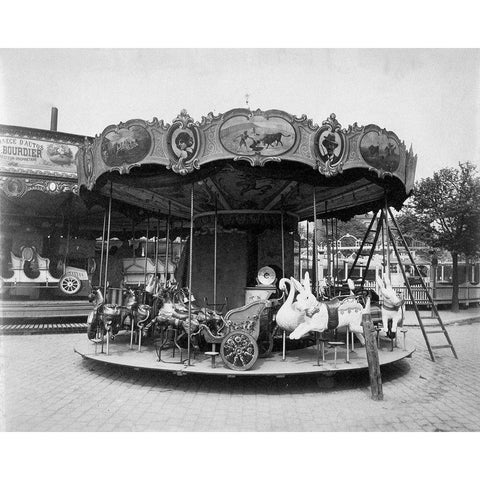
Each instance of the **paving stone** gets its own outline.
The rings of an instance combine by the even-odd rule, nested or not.
[[[319,389],[314,376],[285,379],[251,378],[175,377],[168,373],[142,372],[89,362],[74,353],[72,347],[78,340],[79,334],[35,335],[6,335],[0,337],[0,387],[0,429],[8,431],[243,431],[412,431],[480,431],[480,400],[480,323],[449,327],[449,332],[459,356],[459,361],[446,351],[438,355],[436,362],[431,363],[420,330],[409,328],[408,340],[418,348],[412,357],[382,369],[384,402],[371,401],[368,372],[335,376],[335,385],[328,389]]]

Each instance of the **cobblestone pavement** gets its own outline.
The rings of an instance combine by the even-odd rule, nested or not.
[[[82,337],[78,334],[0,337],[0,407],[0,430],[7,431],[381,431],[480,431],[480,322],[469,325],[451,326],[449,331],[460,360],[455,360],[448,349],[438,351],[437,362],[430,362],[419,328],[410,328],[406,341],[415,343],[417,350],[412,357],[382,369],[384,401],[376,402],[370,399],[368,372],[337,374],[334,387],[318,383],[315,376],[292,378],[238,378],[233,379],[198,376],[177,377],[164,372],[143,372],[95,363],[84,359],[73,352],[73,345]]]

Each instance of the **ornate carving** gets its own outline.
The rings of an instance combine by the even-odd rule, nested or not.
[[[315,150],[318,158],[317,159],[316,167],[320,173],[328,177],[335,176],[343,171],[343,164],[346,158],[345,153],[345,148],[346,142],[345,133],[341,131],[341,124],[336,120],[336,116],[333,112],[326,120],[322,122],[322,127],[320,128],[315,141]]]
[[[258,154],[254,155],[256,156],[239,156],[234,158],[234,161],[239,161],[244,160],[248,162],[251,166],[256,167],[262,167],[268,162],[281,162],[281,158],[277,157],[265,157]]]
[[[52,194],[56,194],[68,192],[78,193],[78,185],[73,182],[60,181],[56,180],[9,177],[2,176],[0,179],[0,184],[2,189],[8,197],[17,197],[15,198],[23,197],[28,192],[34,190]]]
[[[189,115],[186,109],[182,109],[175,119],[173,119],[172,124],[174,124],[179,123],[182,128],[186,128],[194,123],[194,119]]]
[[[325,120],[322,122],[322,126],[325,126],[329,128],[331,132],[341,131],[341,124],[337,121],[335,113],[331,113],[329,117]]]
[[[170,164],[166,168],[171,169],[176,173],[183,175],[190,173],[196,169],[200,168],[197,156],[199,149],[199,140],[198,129],[193,123],[193,119],[184,108],[177,117],[173,121],[172,125],[169,130],[167,136],[167,142],[169,153]]]

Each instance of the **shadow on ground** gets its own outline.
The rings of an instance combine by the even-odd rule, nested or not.
[[[128,367],[98,363],[88,359],[82,359],[83,366],[96,375],[113,379],[117,379],[128,385],[140,385],[157,388],[161,391],[171,390],[182,391],[207,391],[211,393],[258,393],[274,395],[311,393],[325,391],[344,391],[362,389],[368,389],[370,385],[368,370],[339,372],[333,376],[309,374],[281,378],[271,377],[242,377],[228,378],[224,376],[213,376],[194,374],[178,376],[169,372],[146,370],[138,370]],[[411,368],[407,360],[401,360],[393,364],[389,364],[382,367],[382,382],[386,384],[400,377],[408,374]]]

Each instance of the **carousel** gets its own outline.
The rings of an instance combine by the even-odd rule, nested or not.
[[[110,126],[92,140],[87,139],[76,155],[80,195],[88,205],[104,205],[102,252],[99,268],[99,284],[93,287],[87,336],[74,346],[77,353],[91,360],[135,368],[170,371],[180,375],[200,373],[225,376],[324,374],[368,368],[365,340],[365,315],[372,320],[380,366],[411,356],[415,348],[408,345],[402,323],[403,303],[389,283],[390,248],[384,248],[383,274],[377,278],[377,292],[364,290],[364,279],[350,277],[344,285],[335,279],[335,248],[330,249],[326,276],[319,269],[317,242],[321,228],[329,239],[339,221],[374,211],[375,242],[381,238],[385,246],[391,237],[392,208],[399,210],[413,189],[417,158],[394,133],[375,125],[342,127],[333,113],[319,126],[305,116],[298,117],[279,110],[260,111],[240,108],[194,121],[184,109],[169,125],[155,118],[150,122],[136,119]],[[137,268],[135,281],[123,281],[117,285],[109,284],[111,225],[114,214],[142,217],[131,237],[145,236],[144,251],[129,268]],[[298,224],[303,221],[314,222],[312,264],[302,265]],[[172,241],[180,236],[184,241],[179,261],[173,262]],[[397,328],[403,332],[397,344]]]

